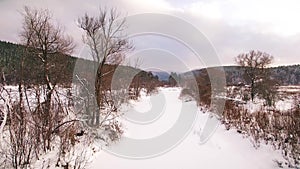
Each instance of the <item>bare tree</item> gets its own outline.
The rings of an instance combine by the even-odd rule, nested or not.
[[[64,36],[61,27],[52,24],[50,11],[31,9],[26,6],[23,14],[23,28],[20,37],[26,49],[20,55],[20,60],[18,72],[18,91],[16,96],[14,92],[5,90],[1,85],[0,94],[0,101],[4,103],[4,107],[0,106],[0,117],[3,113],[3,119],[0,128],[0,135],[1,139],[0,150],[5,158],[0,157],[1,167],[16,168],[28,168],[34,157],[38,159],[41,154],[51,149],[51,144],[55,137],[60,138],[61,142],[60,148],[61,152],[66,151],[75,143],[74,137],[78,128],[75,124],[79,119],[72,119],[69,115],[69,108],[67,105],[68,100],[61,99],[59,92],[56,88],[56,82],[51,79],[51,75],[50,68],[57,69],[62,69],[49,60],[52,56],[60,54],[67,54],[71,52],[74,46],[71,38]],[[42,86],[33,85],[34,83],[29,81],[30,89],[27,89],[27,83],[24,82],[25,68],[24,60],[32,56],[36,57],[42,62],[43,73],[42,82],[38,81]],[[2,130],[6,130],[7,137],[2,141]],[[5,145],[6,149],[2,150]]]
[[[241,66],[245,68],[245,75],[244,73],[245,78],[250,84],[250,91],[251,99],[253,102],[254,97],[260,92],[259,89],[260,89],[259,84],[262,84],[262,82],[269,78],[268,70],[265,68],[271,64],[273,60],[273,56],[264,52],[251,50],[251,51],[247,53],[243,53],[237,56],[235,60]],[[266,88],[263,89],[266,90]]]
[[[74,47],[73,41],[69,36],[65,36],[60,26],[52,24],[52,18],[51,13],[47,10],[42,10],[32,9],[28,7],[25,7],[25,11],[23,14],[24,19],[23,22],[23,28],[20,37],[23,44],[33,49],[39,49],[37,55],[41,60],[43,64],[44,72],[44,81],[49,91],[53,89],[53,87],[51,84],[49,70],[50,65],[49,64],[49,57],[51,57],[51,54],[55,54],[60,53],[69,54],[73,51]]]
[[[119,64],[123,59],[125,52],[131,49],[132,47],[123,32],[125,28],[125,20],[120,18],[120,16],[115,9],[100,9],[99,15],[95,17],[90,15],[86,14],[82,17],[78,19],[78,26],[83,30],[85,34],[83,40],[89,47],[94,61],[96,65],[94,65],[96,77],[95,78],[94,86],[96,102],[99,111],[92,112],[92,119],[90,122],[90,124],[97,126],[104,123],[100,119],[101,109],[103,105],[107,103],[111,104],[108,98],[105,94],[103,83],[104,76],[108,75],[110,73],[104,71],[105,64]],[[104,115],[104,120],[111,115]]]
[[[51,84],[50,67],[53,65],[50,65],[49,58],[55,54],[61,53],[63,54],[67,54],[71,53],[74,47],[73,40],[69,37],[64,35],[63,31],[59,25],[55,25],[52,21],[52,17],[51,13],[47,10],[37,9],[32,9],[25,6],[23,16],[23,25],[22,30],[20,34],[21,42],[26,46],[27,52],[36,56],[40,59],[42,64],[43,70],[43,82],[46,87],[43,88],[44,92],[37,92],[37,98],[41,94],[39,93],[44,93],[43,100],[37,99],[38,105],[34,111],[34,116],[33,118],[39,127],[41,131],[39,132],[42,136],[44,150],[50,149],[51,136],[53,133],[52,129],[55,128],[55,124],[60,116],[58,113],[62,111],[53,111],[53,109],[61,109],[56,107],[52,104],[53,94],[54,93],[56,84]],[[22,102],[22,95],[21,88],[22,82],[19,83],[20,102]]]

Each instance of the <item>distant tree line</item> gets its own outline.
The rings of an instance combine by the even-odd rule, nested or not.
[[[290,65],[288,66],[283,66],[273,67],[267,68],[269,72],[271,78],[275,80],[278,84],[283,85],[300,85],[300,65]],[[234,85],[249,84],[246,80],[243,75],[243,72],[245,72],[247,68],[239,66],[224,66],[223,68],[225,72],[227,85]],[[205,71],[205,69],[198,69],[200,70],[195,70],[193,71],[196,75],[203,71]]]
[[[0,41],[0,83],[10,85],[16,85],[19,78],[21,56],[23,55],[24,59],[24,70],[23,77],[24,83],[30,85],[39,84],[43,84],[43,72],[42,61],[36,56],[35,52],[25,55],[25,46],[20,44],[16,44],[9,42],[4,41]],[[85,62],[84,66],[93,64],[93,61],[88,60],[71,56],[66,54],[59,53],[57,54],[50,54],[49,61],[50,66],[51,82],[59,84],[68,86],[72,83],[73,73],[76,62]],[[138,79],[140,84],[141,84],[145,87],[148,81],[156,81],[156,83],[160,83],[157,76],[154,76],[151,72],[147,72],[134,67],[118,65],[124,69],[130,69],[139,72],[136,76],[132,82],[132,85],[136,85]],[[113,75],[112,69],[116,69],[117,65],[113,65],[105,64],[104,72],[111,72],[110,75]],[[106,76],[106,80],[105,81],[107,87],[108,85],[108,81],[110,82],[112,76]],[[92,74],[87,74],[87,76],[91,76],[93,79]]]
[[[43,69],[43,65],[42,60],[37,56],[40,50],[31,48],[33,50],[36,52],[31,52],[26,54],[26,47],[23,45],[0,41],[0,68],[1,74],[0,83],[4,83],[10,85],[15,85],[20,78],[20,69],[21,55],[23,58],[23,77],[24,83],[29,84],[44,84],[43,74],[44,70]],[[68,55],[60,53],[55,53],[53,54],[49,54],[49,71],[51,75],[51,79],[50,79],[52,83],[65,84],[69,84],[72,80],[72,75],[73,69],[77,60],[77,58],[72,57]]]
[[[282,66],[266,68],[269,70],[270,76],[270,77],[278,82],[278,84],[283,85],[300,85],[300,65],[291,65],[287,66]],[[243,73],[247,68],[239,66],[224,66],[223,68],[225,72],[227,85],[234,85],[249,84],[245,79],[243,76]],[[191,71],[196,75],[201,73],[205,71],[205,68],[201,69]],[[187,73],[182,74],[183,75]]]

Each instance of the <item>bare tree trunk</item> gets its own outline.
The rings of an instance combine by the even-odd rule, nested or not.
[[[251,97],[252,103],[254,101],[255,93],[255,89],[254,85],[255,83],[253,79],[251,79]]]

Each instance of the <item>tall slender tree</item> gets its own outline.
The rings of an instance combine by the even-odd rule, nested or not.
[[[94,85],[96,101],[98,108],[98,112],[93,112],[92,119],[91,123],[96,126],[100,125],[100,112],[101,108],[106,100],[102,100],[105,98],[103,86],[103,77],[107,74],[103,72],[105,64],[119,64],[123,59],[124,53],[132,48],[132,47],[128,40],[124,34],[125,24],[125,19],[122,19],[116,9],[113,8],[109,10],[107,9],[100,9],[98,16],[91,16],[86,14],[78,19],[78,25],[84,32],[84,36],[83,41],[89,46],[94,62],[96,63],[95,68],[95,83]]]

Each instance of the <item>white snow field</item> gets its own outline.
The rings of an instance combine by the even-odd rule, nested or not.
[[[207,169],[273,169],[278,167],[274,160],[284,161],[279,152],[273,150],[271,146],[262,144],[257,150],[253,147],[249,139],[233,130],[226,131],[224,126],[220,125],[210,139],[205,144],[200,144],[200,133],[207,119],[210,118],[208,113],[204,113],[197,110],[197,117],[193,127],[183,141],[169,151],[163,154],[154,157],[141,159],[124,158],[102,150],[95,154],[93,161],[88,167],[92,169],[156,169],[198,169],[202,168]],[[181,113],[189,113],[187,108],[184,112],[180,112],[182,104],[189,104],[192,112],[196,105],[196,102],[184,102],[179,99],[180,88],[160,88],[158,94],[151,96],[142,96],[140,100],[132,103],[132,106],[122,109],[126,116],[130,116],[130,111],[145,113],[149,113],[155,101],[162,102],[164,105],[161,113],[153,121],[146,121],[142,124],[134,120],[128,120],[124,119],[124,124],[125,130],[124,137],[128,137],[136,139],[147,139],[158,136],[162,134],[172,127]],[[123,139],[115,145],[122,144]],[[152,102],[151,104],[150,100],[152,96]]]

